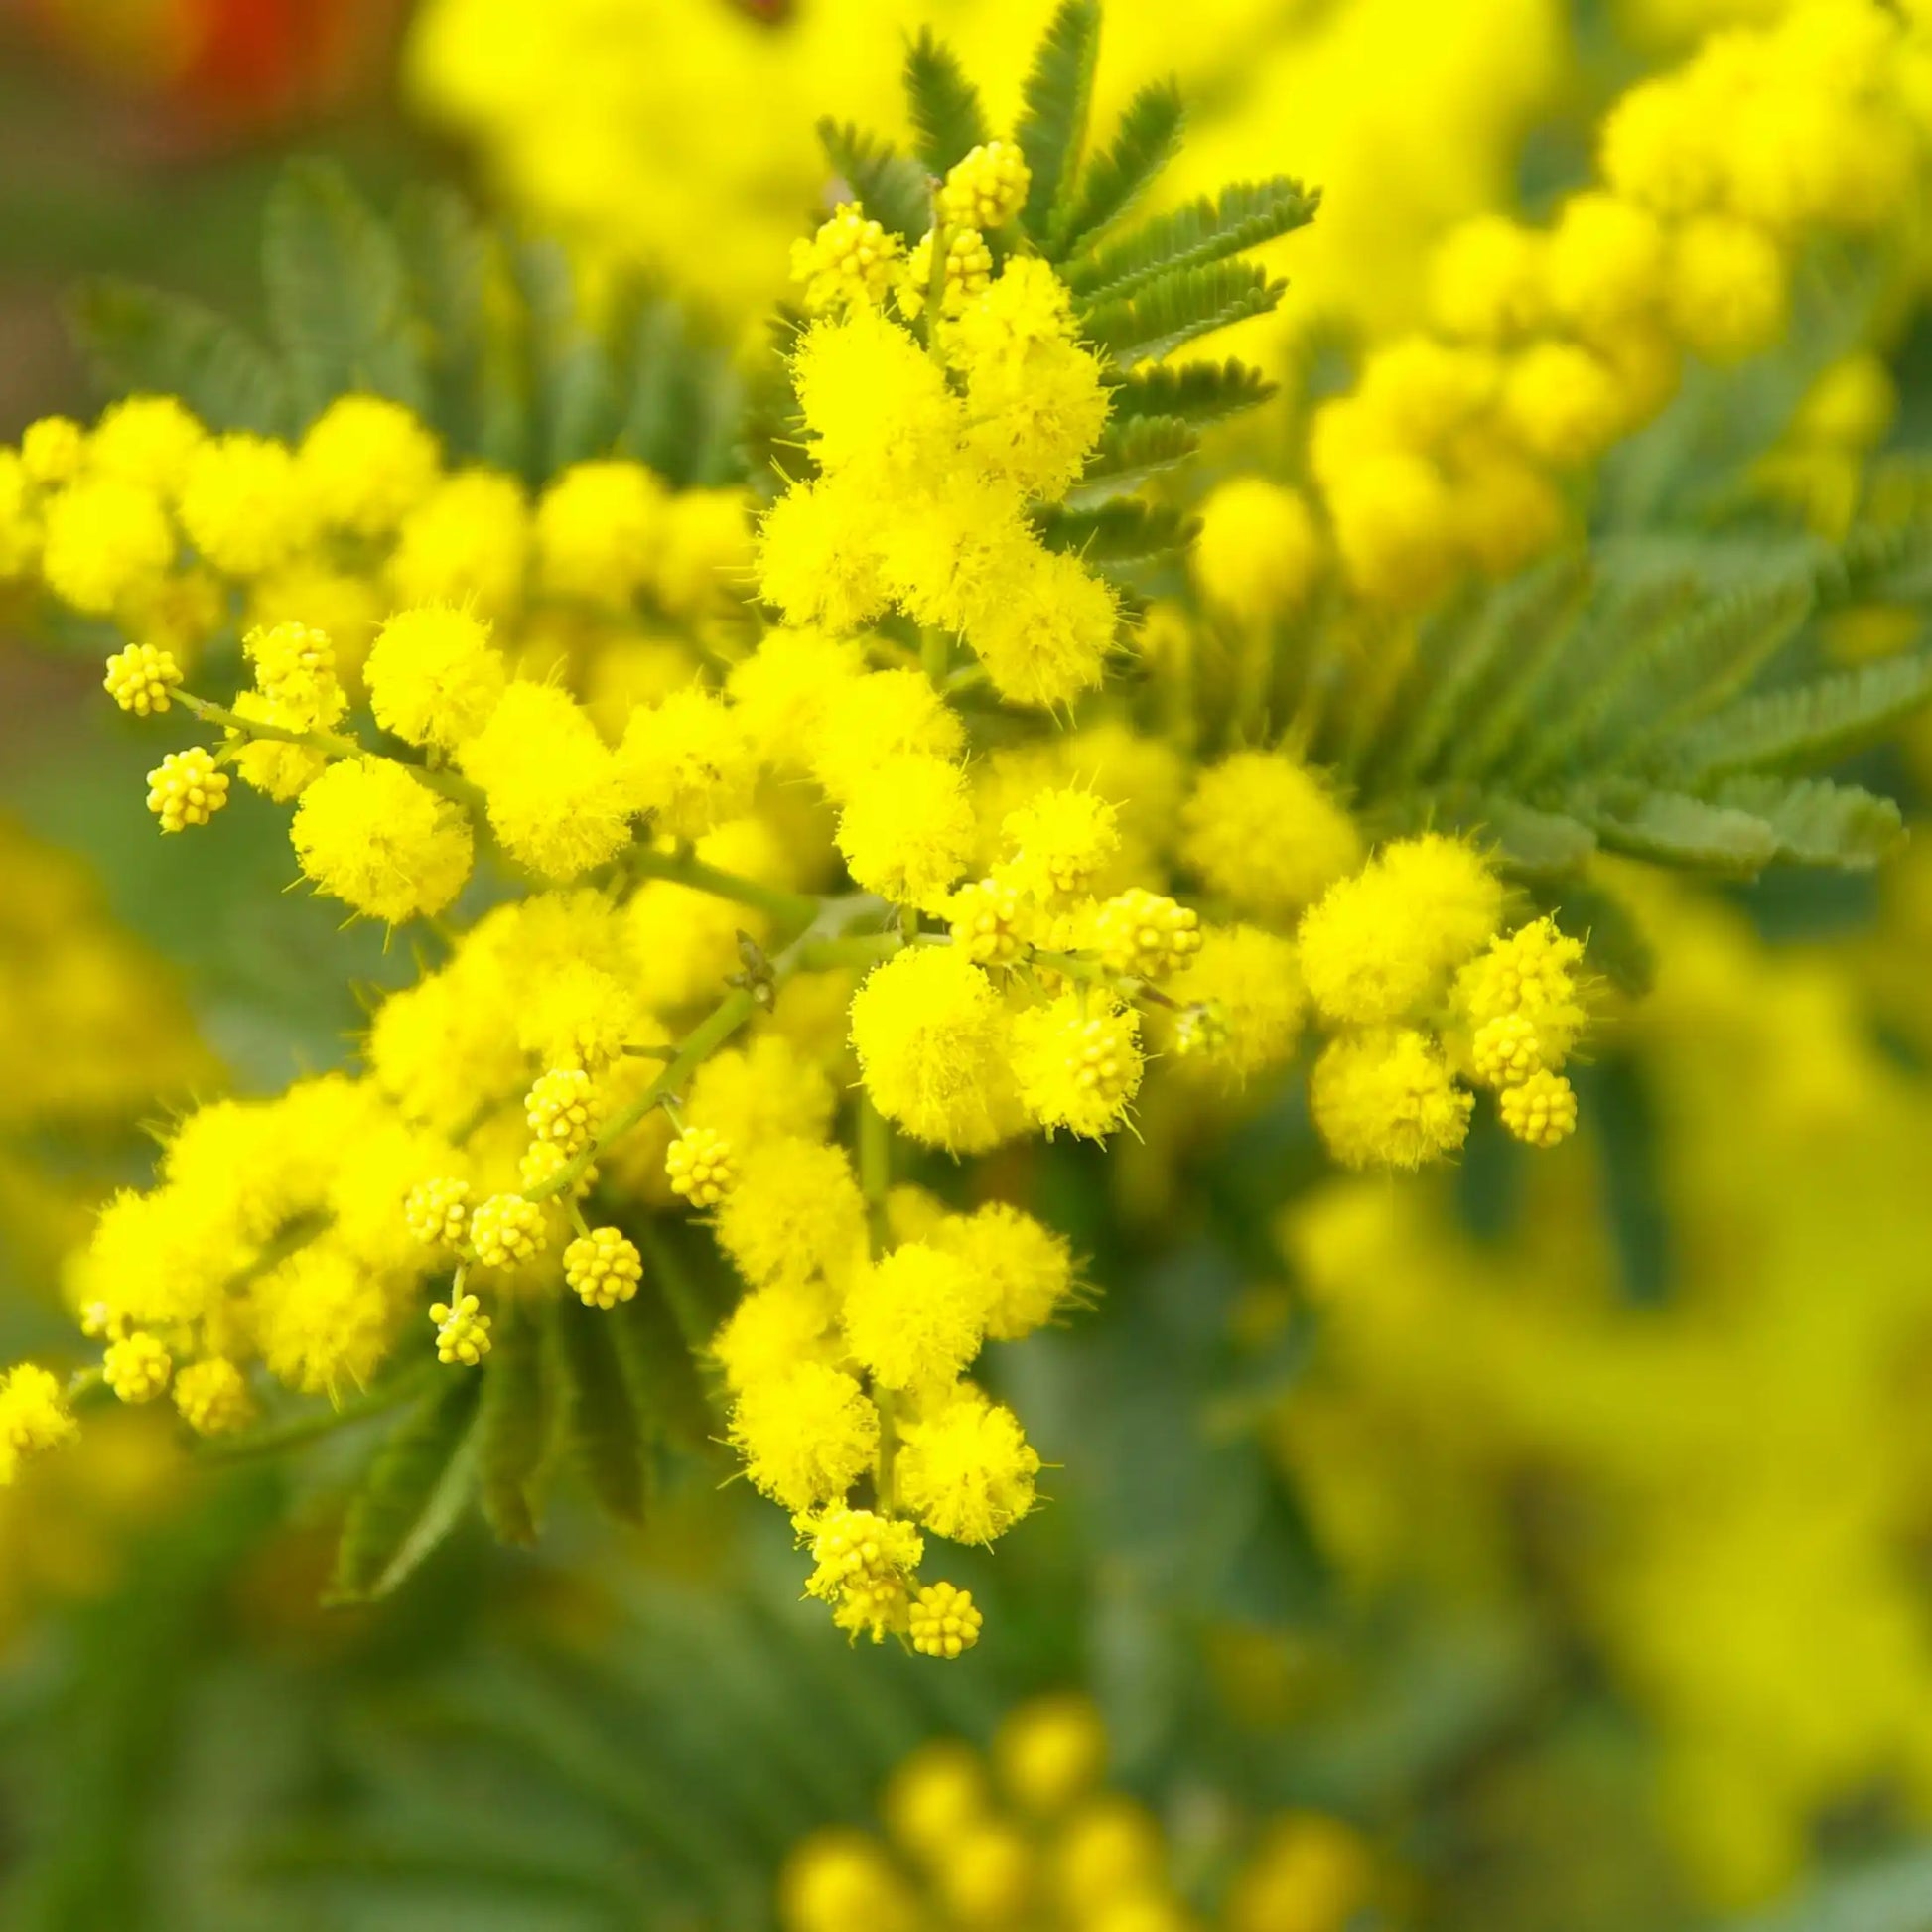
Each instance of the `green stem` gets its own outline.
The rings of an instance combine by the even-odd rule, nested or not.
[[[199,1451],[202,1459],[217,1461],[235,1460],[274,1451],[318,1438],[396,1407],[419,1392],[436,1374],[445,1372],[434,1361],[418,1364],[349,1402],[271,1423],[244,1435],[210,1440]]]
[[[1095,981],[1105,977],[1097,960],[1079,954],[1036,949],[1030,956],[1033,963],[1075,980]]]
[[[796,969],[806,971],[827,971],[843,966],[870,965],[891,957],[903,948],[904,940],[897,931],[889,931],[876,934],[851,936],[835,939],[810,941],[801,947]]]
[[[371,756],[367,748],[353,737],[321,731],[301,731],[241,716],[228,708],[178,690],[174,695],[196,717],[245,737],[300,746],[339,759]],[[482,811],[485,801],[482,788],[452,771],[394,759],[430,788],[470,809]]]
[[[943,694],[948,688],[951,653],[951,638],[942,628],[934,625],[925,627],[921,633],[921,666],[932,685]]]
[[[887,1218],[887,1199],[891,1184],[892,1153],[892,1129],[863,1087],[859,1093],[857,1115],[858,1165],[862,1192],[866,1201],[872,1254],[875,1260],[885,1253],[891,1241]]]
[[[714,867],[689,854],[663,854],[638,845],[627,856],[626,863],[636,876],[669,881],[763,911],[782,927],[793,928],[808,925],[818,915],[822,902],[816,896],[787,892]]]

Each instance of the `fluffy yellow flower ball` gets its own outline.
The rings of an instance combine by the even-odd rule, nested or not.
[[[488,624],[469,611],[445,605],[430,605],[393,614],[380,627],[362,670],[372,711],[379,726],[411,744],[451,751],[486,726],[505,689],[507,674],[502,654],[491,643]]]
[[[87,615],[110,615],[122,600],[162,576],[174,560],[178,543],[159,494],[147,485],[110,477],[86,477],[52,497],[46,507],[42,566],[49,588],[63,601]]]
[[[1202,771],[1181,815],[1181,856],[1207,889],[1243,912],[1278,917],[1299,912],[1332,882],[1361,863],[1361,840],[1353,822],[1318,776],[1284,754],[1240,751]]]
[[[932,905],[942,899],[948,888],[968,869],[975,837],[974,813],[960,771],[951,764],[916,753],[882,759],[849,792],[837,822],[835,840],[855,883],[896,904]]]
[[[1429,1036],[1412,1029],[1346,1035],[1331,1040],[1316,1062],[1310,1083],[1310,1110],[1333,1157],[1347,1168],[1416,1168],[1460,1148],[1465,1136],[1474,1097],[1456,1087],[1438,1048]]]
[[[474,839],[465,814],[390,759],[364,758],[335,762],[304,791],[291,828],[290,839],[303,871],[320,889],[366,915],[393,925],[444,909],[470,877]]]
[[[1260,621],[1289,613],[1303,604],[1319,573],[1324,547],[1305,497],[1295,488],[1258,476],[1243,476],[1219,483],[1201,505],[1201,528],[1189,559],[1194,578],[1207,602],[1242,621]]]
[[[958,1542],[984,1544],[995,1541],[1032,1509],[1039,1461],[1011,1409],[991,1402],[978,1388],[966,1383],[906,1425],[897,1470],[901,1497],[929,1530]]]
[[[297,451],[297,471],[311,510],[320,523],[366,537],[385,536],[397,527],[404,515],[425,497],[437,480],[442,458],[437,438],[407,408],[383,397],[352,393],[336,398],[308,429]]]
[[[905,1390],[952,1382],[976,1354],[983,1339],[987,1298],[985,1285],[957,1257],[920,1242],[906,1242],[859,1273],[847,1292],[843,1312],[844,1332],[852,1354],[883,1388]]]
[[[801,1513],[841,1498],[873,1462],[878,1447],[880,1417],[854,1377],[822,1363],[805,1360],[744,1387],[730,1416],[732,1438],[744,1455],[752,1484],[788,1509]]]

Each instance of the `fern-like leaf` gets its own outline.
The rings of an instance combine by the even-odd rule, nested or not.
[[[484,1367],[478,1423],[481,1495],[484,1516],[499,1541],[525,1545],[536,1542],[537,1529],[532,1487],[548,1439],[548,1394],[541,1355],[540,1332],[531,1311],[513,1300],[506,1302],[499,1316],[492,1348]]]
[[[1192,363],[1176,368],[1150,366],[1118,380],[1112,391],[1111,420],[1115,427],[1131,417],[1171,417],[1201,427],[1267,403],[1279,387],[1256,369],[1232,357],[1222,364]]]
[[[1083,318],[1085,335],[1121,368],[1161,359],[1191,341],[1276,308],[1286,290],[1286,281],[1270,280],[1259,267],[1241,261],[1219,261],[1174,272],[1145,286],[1136,295],[1105,304]]]
[[[1151,504],[1132,497],[1118,497],[1086,510],[1058,509],[1041,513],[1038,520],[1042,542],[1050,549],[1073,553],[1096,565],[1123,565],[1139,563],[1185,547],[1197,530],[1197,521],[1165,504]]]
[[[1072,255],[1121,218],[1132,207],[1176,152],[1185,115],[1176,82],[1170,79],[1145,87],[1134,97],[1106,151],[1095,156],[1084,171],[1077,194],[1051,239],[1056,256]]]
[[[1028,234],[1044,250],[1065,203],[1070,195],[1086,139],[1098,47],[1100,12],[1097,0],[1062,0],[1037,49],[1023,90],[1023,110],[1014,134],[1030,171],[1029,193],[1022,218]]]
[[[297,411],[305,423],[341,394],[363,390],[390,397],[421,413],[429,406],[428,388],[406,271],[397,239],[355,193],[342,169],[328,163],[298,163],[286,170],[267,206],[263,243],[263,269],[271,329],[288,364]]]
[[[906,46],[903,79],[920,158],[931,175],[943,177],[964,156],[989,138],[980,96],[951,50],[926,27],[921,27],[917,37]]]
[[[1572,799],[1572,808],[1609,849],[1678,868],[1750,879],[1779,855],[1779,837],[1770,824],[1755,812],[1639,784],[1611,784]]]
[[[853,125],[840,123],[826,116],[817,123],[816,132],[830,164],[869,218],[878,220],[888,233],[898,233],[911,243],[926,233],[930,219],[930,198],[926,176],[918,163]]]
[[[1901,814],[1895,802],[1858,787],[1815,778],[1793,782],[1768,776],[1745,776],[1727,780],[1711,795],[1714,805],[1749,812],[1769,826],[1777,841],[1778,857],[1799,864],[1853,870],[1870,870],[1894,848],[1902,834]]]
[[[139,391],[179,395],[208,428],[284,435],[291,426],[287,379],[276,358],[239,326],[190,300],[105,277],[84,283],[73,298],[69,316],[79,345],[102,386],[118,394]]]
[[[1070,497],[1076,507],[1089,505],[1097,497],[1126,494],[1150,478],[1172,468],[1192,454],[1199,446],[1199,434],[1178,416],[1144,416],[1111,422]]]
[[[1068,265],[1064,275],[1082,309],[1089,312],[1127,297],[1172,273],[1220,262],[1305,225],[1313,218],[1320,197],[1289,177],[1276,177],[1257,183],[1232,183],[1215,198],[1201,199],[1151,221],[1113,245]]]
[[[1817,769],[1875,742],[1932,697],[1932,654],[1915,654],[1886,660],[1741,699],[1689,733],[1673,749],[1673,771],[1685,781],[1701,783],[1731,773]]]

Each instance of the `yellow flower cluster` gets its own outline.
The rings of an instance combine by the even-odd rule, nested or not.
[[[1876,0],[1826,0],[1794,7],[1776,24],[1715,36],[1677,70],[1641,81],[1613,106],[1600,128],[1601,184],[1568,197],[1547,228],[1481,213],[1448,232],[1433,259],[1427,328],[1373,346],[1353,391],[1320,404],[1311,418],[1307,458],[1328,535],[1323,542],[1308,501],[1291,488],[1240,482],[1211,502],[1195,569],[1208,600],[1238,613],[1272,615],[1301,601],[1330,547],[1347,586],[1374,604],[1412,611],[1430,605],[1465,570],[1502,576],[1557,544],[1573,523],[1564,481],[1658,413],[1676,389],[1684,352],[1725,364],[1766,349],[1785,332],[1793,268],[1804,243],[1822,232],[1866,234],[1896,220],[1923,166],[1925,137],[1907,98],[1906,26]]]
[[[1010,1932],[1192,1932],[1210,1922],[1229,1932],[1341,1932],[1375,1897],[1377,1875],[1364,1840],[1340,1820],[1311,1812],[1284,1814],[1267,1821],[1221,1888],[1218,1913],[1205,1921],[1182,1894],[1162,1823],[1151,1809],[1104,1784],[1109,1739],[1099,1713],[1083,1695],[1042,1696],[1013,1710],[998,1728],[989,1762],[964,1742],[942,1738],[919,1746],[896,1768],[882,1796],[883,1838],[851,1827],[821,1829],[793,1849],[780,1875],[778,1909],[785,1932],[907,1932],[936,1922]]]

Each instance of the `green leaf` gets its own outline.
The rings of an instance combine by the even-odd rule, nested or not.
[[[430,404],[417,322],[410,305],[408,278],[396,238],[357,196],[339,166],[314,161],[293,164],[286,170],[267,206],[263,243],[263,270],[271,330],[288,363],[298,412],[305,423],[337,396],[357,391],[386,395],[422,413]]]
[[[1564,878],[1577,872],[1595,852],[1597,840],[1590,828],[1572,816],[1533,807],[1505,794],[1491,793],[1482,796],[1473,826],[1495,842],[1504,868],[1517,875]]]
[[[1820,599],[1835,605],[1874,602],[1921,602],[1932,597],[1932,517],[1921,514],[1896,523],[1859,525],[1849,532],[1827,570],[1821,574]]]
[[[1655,982],[1655,951],[1624,899],[1587,880],[1569,879],[1559,882],[1534,880],[1529,888],[1532,900],[1555,920],[1561,931],[1587,944],[1590,967],[1603,972],[1614,985],[1634,999],[1646,996]]]
[[[481,1489],[483,1512],[496,1536],[505,1543],[528,1545],[537,1541],[537,1526],[531,1490],[548,1439],[548,1401],[538,1328],[530,1312],[514,1301],[505,1302],[483,1369],[478,1422]]]
[[[546,240],[518,246],[513,257],[514,274],[530,318],[530,358],[536,437],[537,482],[609,448],[618,430],[617,381],[605,344],[584,319],[570,259],[558,242]]]
[[[1215,198],[1203,198],[1153,220],[1097,254],[1068,265],[1064,275],[1082,312],[1088,314],[1176,272],[1217,264],[1310,222],[1319,205],[1319,195],[1287,176],[1229,185]]]
[[[1055,510],[1043,512],[1038,519],[1042,542],[1050,549],[1077,554],[1090,564],[1129,564],[1184,548],[1198,529],[1198,521],[1165,504],[1152,504],[1133,498],[1114,498],[1088,510]]]
[[[1071,495],[1076,504],[1092,496],[1125,494],[1153,476],[1170,469],[1194,453],[1200,443],[1198,433],[1178,416],[1139,416],[1110,423]]]
[[[1096,0],[1062,0],[1035,52],[1023,91],[1023,111],[1014,132],[1032,177],[1022,222],[1035,243],[1046,246],[1072,189],[1086,139],[1098,47],[1100,10]]]
[[[1876,741],[1932,697],[1932,652],[1889,659],[1739,700],[1683,738],[1674,749],[1673,770],[1683,780],[1700,782],[1731,772],[1814,768],[1829,764]]]
[[[1715,804],[1751,813],[1768,824],[1778,840],[1778,857],[1799,864],[1853,870],[1869,870],[1894,849],[1903,833],[1901,815],[1896,803],[1861,788],[1820,779],[1789,781],[1767,776],[1745,776],[1729,779],[1711,794]]]
[[[1132,417],[1173,417],[1200,427],[1269,402],[1279,387],[1259,370],[1232,357],[1221,363],[1194,362],[1178,367],[1151,366],[1119,379],[1112,388],[1111,421],[1115,429]]]
[[[903,78],[919,156],[932,175],[942,177],[964,156],[990,139],[980,98],[953,52],[926,27],[921,27],[918,37],[907,46]]]
[[[477,1371],[454,1367],[436,1381],[382,1444],[348,1509],[327,1597],[332,1604],[347,1604],[375,1599],[390,1593],[454,1528],[470,1498],[476,1480],[476,1419],[483,1379]]]
[[[642,1522],[651,1485],[651,1470],[645,1427],[619,1356],[609,1311],[595,1310],[566,1294],[553,1305],[558,1356],[563,1373],[566,1427],[595,1493],[606,1508],[625,1522]]]
[[[1215,262],[1174,272],[1145,286],[1135,296],[1106,303],[1083,317],[1083,333],[1095,346],[1105,351],[1119,368],[1129,368],[1142,361],[1158,361],[1191,341],[1274,309],[1286,290],[1286,281],[1270,280],[1260,268],[1245,262]]]
[[[1932,1850],[1921,1844],[1872,1862],[1858,1870],[1823,1878],[1792,1903],[1745,1917],[1730,1917],[1705,1927],[1703,1932],[1923,1932],[1932,1922]]]
[[[208,428],[285,435],[291,426],[286,375],[268,350],[237,325],[192,301],[110,277],[83,282],[71,301],[70,320],[80,347],[103,386],[118,394],[141,392],[178,395]]]
[[[1591,826],[1606,847],[1655,862],[1732,877],[1753,877],[1778,855],[1779,841],[1774,829],[1756,814],[1679,793],[1623,783],[1571,797],[1570,809]]]
[[[735,480],[743,471],[735,443],[741,424],[742,384],[726,353],[691,340],[686,315],[678,303],[662,298],[643,303],[631,328],[630,380],[621,440],[624,450],[679,487],[712,486]]]
[[[1813,605],[1812,588],[1807,580],[1797,579],[1711,600],[1667,631],[1638,659],[1628,683],[1622,720],[1612,717],[1603,742],[1607,758],[1627,769],[1652,748],[1665,743],[1740,693],[1807,621]]]
[[[397,207],[396,229],[411,281],[412,303],[426,330],[425,356],[429,392],[428,419],[455,453],[474,458],[495,456],[505,437],[500,420],[506,410],[500,382],[492,386],[486,323],[487,297],[495,241],[457,192],[435,183],[412,186]],[[507,404],[521,430],[522,397],[511,394]],[[520,457],[520,435],[511,440]]]
[[[902,235],[909,245],[923,235],[930,224],[930,197],[927,179],[919,164],[853,125],[841,124],[826,116],[817,123],[818,136],[829,162],[869,218],[878,220],[888,232]]]
[[[1088,164],[1063,225],[1054,232],[1055,253],[1071,255],[1116,221],[1140,199],[1177,150],[1184,116],[1178,85],[1171,78],[1144,87],[1131,101],[1106,152],[1095,156]]]
[[[635,1298],[610,1311],[613,1335],[623,1373],[641,1417],[693,1449],[702,1449],[718,1430],[691,1352],[657,1281],[648,1277]]]

